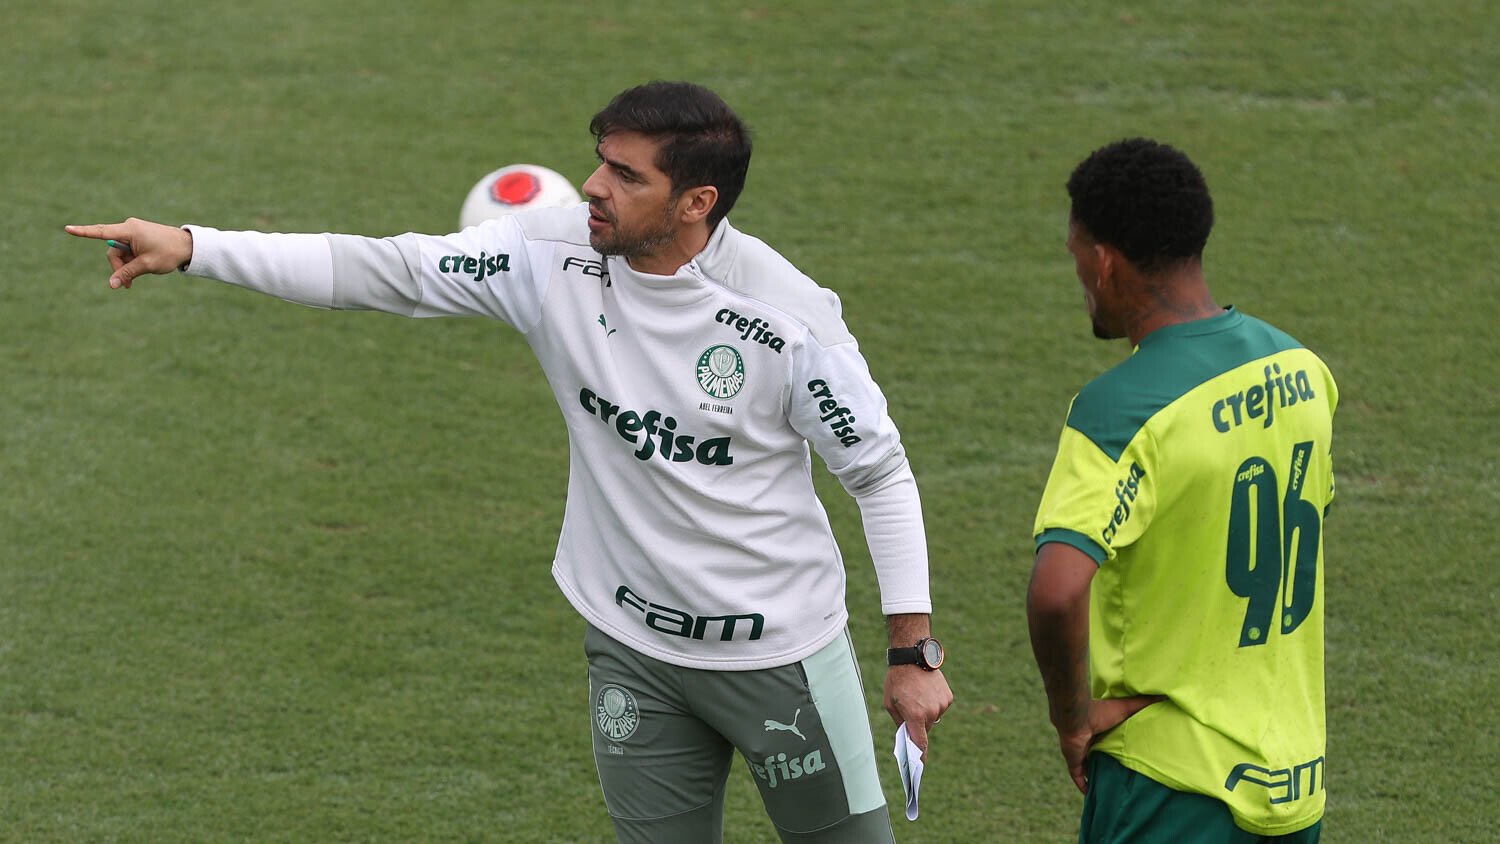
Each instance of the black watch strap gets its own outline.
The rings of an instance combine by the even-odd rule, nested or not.
[[[888,665],[892,666],[912,664],[920,664],[921,658],[921,649],[912,645],[912,647],[888,648]]]
[[[893,666],[913,664],[929,671],[937,670],[944,662],[944,652],[941,644],[935,637],[928,637],[919,640],[913,647],[888,648],[888,665]]]

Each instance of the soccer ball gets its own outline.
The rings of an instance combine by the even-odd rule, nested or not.
[[[483,177],[470,190],[462,206],[459,223],[461,229],[476,225],[483,221],[534,208],[571,205],[581,201],[581,196],[566,177],[548,168],[531,164],[513,164],[496,170]]]

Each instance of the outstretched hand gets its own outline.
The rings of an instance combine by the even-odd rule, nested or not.
[[[134,218],[130,218],[119,224],[65,225],[65,231],[74,236],[110,241],[106,255],[111,267],[109,286],[113,289],[130,288],[137,277],[144,274],[166,274],[185,266],[192,258],[193,247],[191,234],[186,230]]]

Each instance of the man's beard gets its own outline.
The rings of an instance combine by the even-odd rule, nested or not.
[[[611,227],[608,234],[590,232],[590,244],[595,251],[605,256],[619,256],[628,259],[650,255],[675,239],[677,233],[673,218],[673,205],[669,204],[654,225],[648,224],[638,231],[628,231],[621,229],[617,220],[610,219]]]

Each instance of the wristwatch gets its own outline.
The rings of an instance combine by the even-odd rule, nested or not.
[[[939,640],[931,637],[919,639],[914,647],[888,648],[888,665],[892,666],[914,664],[927,671],[937,670],[944,663],[944,649]]]

